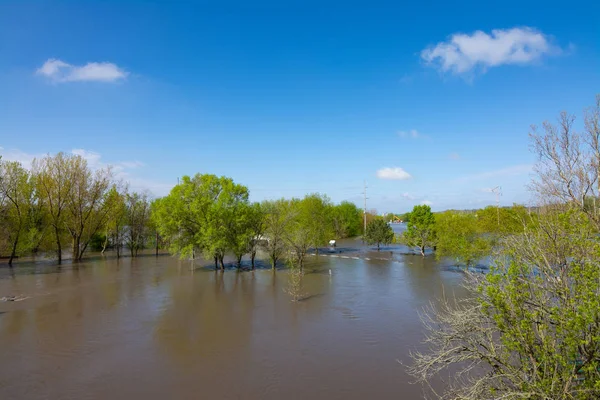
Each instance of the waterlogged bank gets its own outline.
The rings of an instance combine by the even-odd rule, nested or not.
[[[36,272],[19,267],[13,276],[4,268],[0,282],[0,297],[18,295],[28,298],[18,302],[0,302],[0,397],[15,399],[73,398],[79,399],[130,398],[159,399],[171,398],[268,399],[310,399],[422,398],[421,388],[412,384],[398,360],[409,362],[408,351],[418,345],[423,333],[417,311],[445,290],[459,293],[462,275],[436,264],[432,257],[399,255],[400,248],[392,247],[380,252],[363,250],[359,241],[344,241],[339,247],[356,250],[348,258],[325,256],[309,257],[303,283],[304,300],[294,304],[286,292],[287,272],[269,270],[216,272],[206,268],[190,269],[190,263],[167,256],[130,258],[92,257],[74,269],[70,264],[62,267],[38,266]]]

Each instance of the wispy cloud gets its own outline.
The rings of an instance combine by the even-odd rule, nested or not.
[[[449,157],[450,160],[457,161],[461,159],[461,157],[458,153],[454,152],[452,153],[450,153],[448,157]]]
[[[434,203],[428,200],[424,200],[420,203],[423,205],[425,205],[432,206],[433,204]]]
[[[403,131],[399,131],[398,130],[397,135],[402,138],[419,139],[428,139],[430,138],[426,135],[422,134],[422,133],[415,129],[410,129],[412,130]]]
[[[84,65],[78,66],[67,63],[57,59],[48,59],[36,72],[36,74],[46,77],[52,82],[58,83],[84,81],[115,82],[126,79],[129,73],[115,64],[107,62],[90,62]]]
[[[87,161],[89,168],[94,171],[104,168],[110,167],[116,179],[127,183],[131,190],[140,192],[143,191],[148,191],[157,196],[166,195],[173,186],[173,184],[168,184],[136,176],[133,172],[138,169],[144,167],[144,163],[136,160],[122,161],[108,163],[103,160],[101,154],[94,151],[79,148],[70,150],[71,154],[80,156]],[[31,169],[33,160],[43,158],[47,154],[35,154],[27,153],[17,149],[6,149],[0,146],[0,155],[3,161],[16,161],[21,163],[26,169]]]
[[[484,180],[494,179],[514,176],[529,175],[533,170],[533,166],[529,164],[525,164],[521,165],[517,165],[500,169],[474,174],[463,176],[453,181],[456,183],[463,183],[474,182]]]
[[[456,33],[450,36],[448,40],[422,50],[421,59],[427,64],[444,73],[449,72],[456,75],[466,74],[478,71],[483,72],[492,67],[511,64],[522,65],[529,64],[540,60],[543,56],[559,54],[563,51],[558,47],[553,45],[549,36],[535,29],[528,27],[517,27],[509,29],[495,29],[489,34],[482,31],[476,31],[472,34]]]
[[[376,174],[378,178],[388,180],[407,180],[413,178],[410,174],[403,169],[399,167],[384,167],[386,168],[379,169]]]

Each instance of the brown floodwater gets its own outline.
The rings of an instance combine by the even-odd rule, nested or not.
[[[309,257],[302,289],[304,300],[293,303],[287,291],[289,274],[284,270],[272,271],[266,268],[239,272],[232,268],[222,272],[211,271],[209,263],[182,261],[167,255],[155,256],[146,254],[136,259],[93,255],[77,266],[66,264],[60,268],[49,263],[20,262],[11,272],[5,265],[0,268],[0,296],[18,296],[16,301],[0,301],[0,399],[199,399],[416,399],[424,397],[421,386],[412,384],[401,362],[409,363],[409,352],[419,347],[423,333],[418,311],[444,292],[460,292],[461,273],[436,263],[431,257],[402,255],[397,247],[386,248],[380,252],[363,249],[358,241],[345,241],[334,252]]]

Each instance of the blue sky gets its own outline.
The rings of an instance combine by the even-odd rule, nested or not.
[[[370,209],[403,212],[424,201],[436,210],[479,207],[496,202],[489,188],[502,185],[502,205],[532,200],[526,188],[535,159],[528,149],[529,126],[553,118],[563,109],[580,115],[600,90],[600,5],[595,2],[569,2],[569,6],[547,2],[370,2],[366,3],[313,1],[203,2],[44,2],[2,1],[0,7],[0,153],[6,159],[19,160],[26,164],[35,156],[62,151],[83,154],[95,168],[109,165],[136,190],[146,189],[157,195],[164,195],[180,176],[199,172],[230,176],[250,188],[253,199],[301,196],[308,192],[326,192],[334,201],[349,200],[362,204],[362,184],[367,180]]]

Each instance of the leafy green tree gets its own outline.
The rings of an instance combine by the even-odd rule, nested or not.
[[[265,216],[263,208],[261,203],[252,203],[250,207],[249,213],[249,217],[248,226],[250,235],[249,250],[250,255],[251,259],[251,264],[253,271],[255,268],[255,260],[258,249],[265,230]]]
[[[291,255],[293,264],[298,266],[302,270],[304,266],[304,262],[310,248],[314,248],[318,254],[318,247],[327,243],[332,233],[331,230],[331,202],[326,196],[318,194],[310,194],[301,199],[292,199],[289,204],[289,221],[285,233],[286,242]]]
[[[108,201],[108,194],[112,184],[112,172],[109,168],[92,171],[84,158],[78,155],[68,156],[67,165],[69,169],[68,174],[71,180],[70,190],[67,194],[67,215],[65,219],[65,224],[72,240],[72,256],[75,261],[80,261],[92,237],[104,227],[109,216],[110,209]]]
[[[118,259],[121,255],[121,250],[123,246],[125,238],[125,232],[127,220],[127,205],[125,199],[125,195],[119,192],[115,185],[113,185],[107,195],[107,205],[109,208],[106,224],[105,222],[104,242],[102,246],[102,253],[104,253],[109,243],[109,242],[116,251]]]
[[[531,219],[528,210],[523,206],[515,205],[511,207],[503,207],[489,206],[476,212],[477,218],[479,222],[480,228],[483,232],[495,235],[499,237],[512,234],[522,233]]]
[[[263,231],[261,243],[265,251],[268,255],[272,269],[275,269],[278,261],[282,258],[286,250],[286,234],[291,223],[292,217],[290,201],[283,199],[272,201],[266,200],[261,203],[261,207],[263,216]]]
[[[150,213],[150,202],[146,193],[139,194],[139,193],[125,193],[125,205],[126,207],[125,218],[127,226],[126,241],[132,257],[137,256],[139,250],[144,248],[148,233],[149,233]]]
[[[437,238],[436,258],[440,259],[445,257],[454,258],[458,263],[468,267],[472,266],[479,260],[486,256],[490,255],[492,248],[492,241],[490,237],[485,235],[479,227],[477,217],[472,213],[464,213],[449,211],[436,215]]]
[[[208,177],[198,174],[192,178],[188,176],[184,176],[179,184],[173,187],[168,195],[154,201],[151,216],[161,236],[166,238],[170,245],[170,251],[183,257],[194,256],[195,252],[202,248],[203,243],[202,232],[202,225],[207,223],[209,206],[218,194],[218,188],[214,185],[212,176]]]
[[[403,241],[409,246],[414,247],[418,247],[422,256],[424,256],[426,247],[431,247],[435,246],[436,238],[436,223],[435,218],[429,205],[416,205],[413,209],[408,218],[407,229],[403,234]]]
[[[367,244],[377,244],[378,252],[380,249],[380,245],[392,243],[394,239],[394,234],[393,230],[388,223],[381,218],[377,218],[368,223],[365,237]]]
[[[54,238],[54,249],[57,253],[58,264],[62,262],[62,249],[65,236],[66,215],[74,180],[72,174],[72,159],[68,156],[61,152],[53,156],[49,155],[41,159],[33,161],[33,169],[35,177],[37,195],[39,200],[43,205],[46,219],[51,228]]]
[[[339,204],[334,206],[332,210],[332,217],[333,231],[336,238],[354,237],[360,235],[362,224],[362,211],[353,203],[346,201],[344,201]]]
[[[20,163],[16,162],[7,162],[0,160],[0,206],[3,210],[0,213],[0,225],[3,229],[3,235],[7,240],[10,245],[8,264],[12,266],[14,258],[29,248],[30,244],[28,236],[29,228],[31,224],[30,213],[34,199],[34,193],[32,179],[28,171],[22,167]]]
[[[216,193],[208,207],[206,223],[202,227],[202,233],[204,253],[208,257],[212,256],[224,271],[224,257],[227,250],[233,250],[240,266],[242,255],[248,252],[248,243],[250,239],[249,216],[249,193],[247,187],[235,183],[232,179],[225,177],[208,176],[204,175],[209,183],[211,189],[210,193]]]

